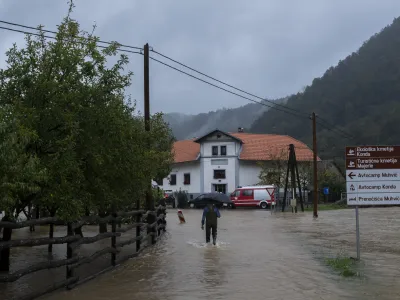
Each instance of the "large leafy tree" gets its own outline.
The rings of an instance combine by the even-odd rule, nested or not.
[[[26,36],[26,46],[20,49],[15,44],[7,53],[7,66],[0,73],[0,207],[6,211],[6,218],[13,220],[24,207],[34,204],[47,209],[51,215],[56,215],[66,220],[74,220],[86,213],[106,214],[112,211],[132,208],[138,198],[142,197],[151,179],[167,174],[172,160],[172,133],[160,115],[151,116],[152,131],[144,131],[143,117],[139,116],[125,91],[131,84],[132,73],[126,71],[129,61],[126,55],[119,55],[117,42],[106,48],[98,46],[98,38],[92,33],[81,31],[78,23],[71,18],[72,3],[68,15],[59,26],[55,38],[48,38],[39,26],[37,36]]]

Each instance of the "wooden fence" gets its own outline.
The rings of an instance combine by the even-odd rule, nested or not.
[[[0,250],[18,247],[32,247],[44,245],[49,245],[49,250],[53,244],[67,244],[66,251],[66,259],[53,260],[37,263],[13,272],[0,273],[0,283],[7,283],[16,281],[27,275],[41,270],[58,268],[65,266],[66,270],[65,279],[60,282],[55,283],[43,290],[32,292],[21,299],[34,299],[43,295],[64,287],[68,289],[71,289],[80,284],[94,278],[100,274],[113,268],[117,265],[126,260],[136,256],[149,245],[156,243],[159,236],[165,231],[166,225],[166,207],[160,206],[154,211],[137,210],[126,212],[120,212],[109,215],[105,217],[94,216],[84,217],[78,221],[71,223],[66,223],[55,217],[35,219],[17,223],[13,222],[0,222],[0,228],[18,229],[38,225],[50,225],[52,232],[54,224],[67,227],[67,235],[62,237],[52,237],[52,233],[49,238],[35,238],[4,241],[0,241]],[[76,273],[76,269],[83,265],[88,264],[101,257],[108,254],[110,257],[110,262],[107,267],[103,268],[101,272],[81,279]],[[111,239],[110,246],[102,249],[88,256],[82,256],[78,255],[77,251],[82,244],[90,244],[105,239]],[[92,237],[84,237],[76,232],[84,225],[99,225],[102,224],[111,224],[111,232],[100,233]],[[122,247],[136,243],[136,251],[123,257],[118,257]],[[119,241],[116,238],[136,228],[135,234],[127,239]]]

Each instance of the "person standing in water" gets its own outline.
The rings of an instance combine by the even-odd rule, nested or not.
[[[206,243],[210,243],[210,234],[212,233],[213,240],[213,244],[216,245],[217,231],[217,225],[218,221],[217,221],[221,216],[219,211],[217,207],[213,204],[213,205],[209,204],[205,208],[204,207],[201,224],[202,223],[201,229],[204,230],[204,222],[206,226]]]

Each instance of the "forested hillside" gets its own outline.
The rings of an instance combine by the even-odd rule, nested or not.
[[[183,139],[187,139],[201,136],[217,128],[228,132],[237,131],[238,127],[242,127],[248,131],[255,120],[268,110],[268,106],[264,106],[256,103],[251,103],[237,108],[229,109],[223,109],[206,113],[201,113],[197,115],[188,115],[177,113],[164,114],[164,119],[170,126],[176,139],[180,140]],[[283,99],[275,100],[279,103],[285,103],[286,99],[284,97]],[[270,105],[272,104],[268,103],[266,104]]]
[[[354,139],[346,139],[318,125],[318,133],[320,153],[322,157],[344,156],[344,146],[350,144],[400,144],[399,126],[400,122],[400,18],[396,18],[391,25],[385,28],[362,45],[360,49],[338,63],[336,67],[329,68],[321,78],[316,78],[303,92],[289,97],[287,104],[291,108],[308,113],[315,111],[319,117],[323,119],[354,136]],[[300,118],[275,110],[268,110],[251,127],[251,132],[288,134],[311,145],[311,121],[306,118]]]

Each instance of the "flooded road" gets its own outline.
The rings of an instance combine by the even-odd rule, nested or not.
[[[313,220],[311,213],[285,214],[278,213],[271,216],[270,211],[254,210],[222,210],[222,217],[219,222],[217,246],[204,245],[204,233],[200,228],[201,210],[184,210],[187,224],[179,225],[175,210],[170,210],[168,216],[168,232],[156,246],[148,250],[138,259],[132,259],[116,269],[71,291],[63,291],[48,295],[41,299],[80,299],[84,300],[99,299],[129,300],[142,299],[156,300],[205,299],[297,299],[400,299],[400,257],[399,208],[360,209],[361,249],[362,262],[358,265],[359,277],[345,278],[340,276],[326,264],[325,259],[340,254],[355,256],[355,227],[354,210],[346,210],[319,212],[319,220]]]

